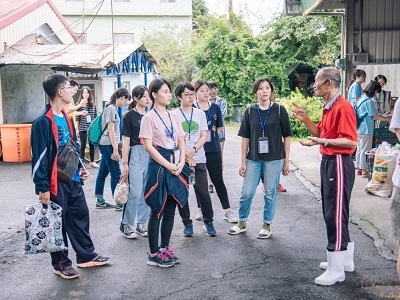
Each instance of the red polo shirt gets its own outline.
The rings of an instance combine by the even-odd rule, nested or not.
[[[341,138],[345,138],[357,142],[357,132],[356,119],[353,107],[349,101],[341,96],[336,100],[329,109],[323,108],[323,115],[321,120],[317,125],[320,131],[320,138],[332,139]],[[320,151],[322,155],[351,154],[354,152],[354,148],[340,148],[327,146],[327,147],[320,145]]]

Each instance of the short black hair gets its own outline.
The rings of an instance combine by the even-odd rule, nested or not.
[[[181,97],[185,89],[185,88],[189,90],[194,92],[195,90],[195,89],[191,83],[187,82],[179,82],[175,89],[174,93],[178,100],[179,102],[179,97]]]
[[[45,92],[50,100],[52,102],[55,98],[58,90],[64,87],[66,83],[71,81],[68,77],[62,74],[54,73],[46,76],[42,84]]]
[[[253,85],[253,95],[257,95],[256,94],[260,86],[263,82],[268,82],[270,86],[271,90],[271,94],[272,93],[274,92],[274,88],[271,81],[267,78],[263,77],[264,78],[260,78],[256,79]]]
[[[70,80],[70,85],[73,87],[77,86],[79,89],[79,83],[78,82],[74,80]]]
[[[208,84],[211,90],[213,88],[218,88],[218,86],[216,82],[212,81],[208,81]]]
[[[197,92],[200,88],[201,86],[205,85],[210,88],[210,87],[207,81],[203,80],[197,80],[194,84],[195,92]]]
[[[387,78],[383,75],[379,74],[381,75],[377,75],[374,79],[376,81],[380,80],[378,79],[383,79],[385,84],[387,83]]]

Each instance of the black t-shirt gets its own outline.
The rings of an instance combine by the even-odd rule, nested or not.
[[[260,160],[269,161],[283,159],[285,158],[285,153],[283,141],[283,138],[292,135],[288,113],[284,107],[274,103],[270,108],[270,110],[265,127],[265,135],[268,139],[269,153],[258,154],[258,143],[259,137],[262,137],[262,129],[258,112],[258,103],[246,109],[238,134],[239,136],[250,139],[249,146],[249,150],[247,155],[247,159],[254,160]],[[261,119],[263,123],[264,121],[268,110],[261,110],[260,108]]]
[[[130,146],[134,146],[140,144],[139,134],[142,115],[134,110],[129,110],[125,115],[123,119],[122,135],[130,138]]]
[[[223,127],[223,121],[221,112],[220,108],[217,104],[210,102],[209,101],[209,105],[210,105],[208,110],[203,110],[205,114],[207,119],[208,131],[211,132],[211,141],[204,144],[204,149],[206,153],[213,152],[221,152],[219,137],[217,132],[217,128]],[[195,107],[199,108],[197,105]]]

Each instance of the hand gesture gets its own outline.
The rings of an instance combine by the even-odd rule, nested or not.
[[[307,118],[307,114],[305,110],[301,108],[295,103],[293,101],[292,105],[295,107],[292,109],[292,113],[293,117],[294,117],[299,120],[302,121],[306,118]]]

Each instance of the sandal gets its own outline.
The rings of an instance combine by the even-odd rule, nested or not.
[[[247,231],[247,228],[246,227],[242,228],[237,225],[235,225],[229,229],[228,232],[229,234],[233,235],[237,235],[239,234]]]

